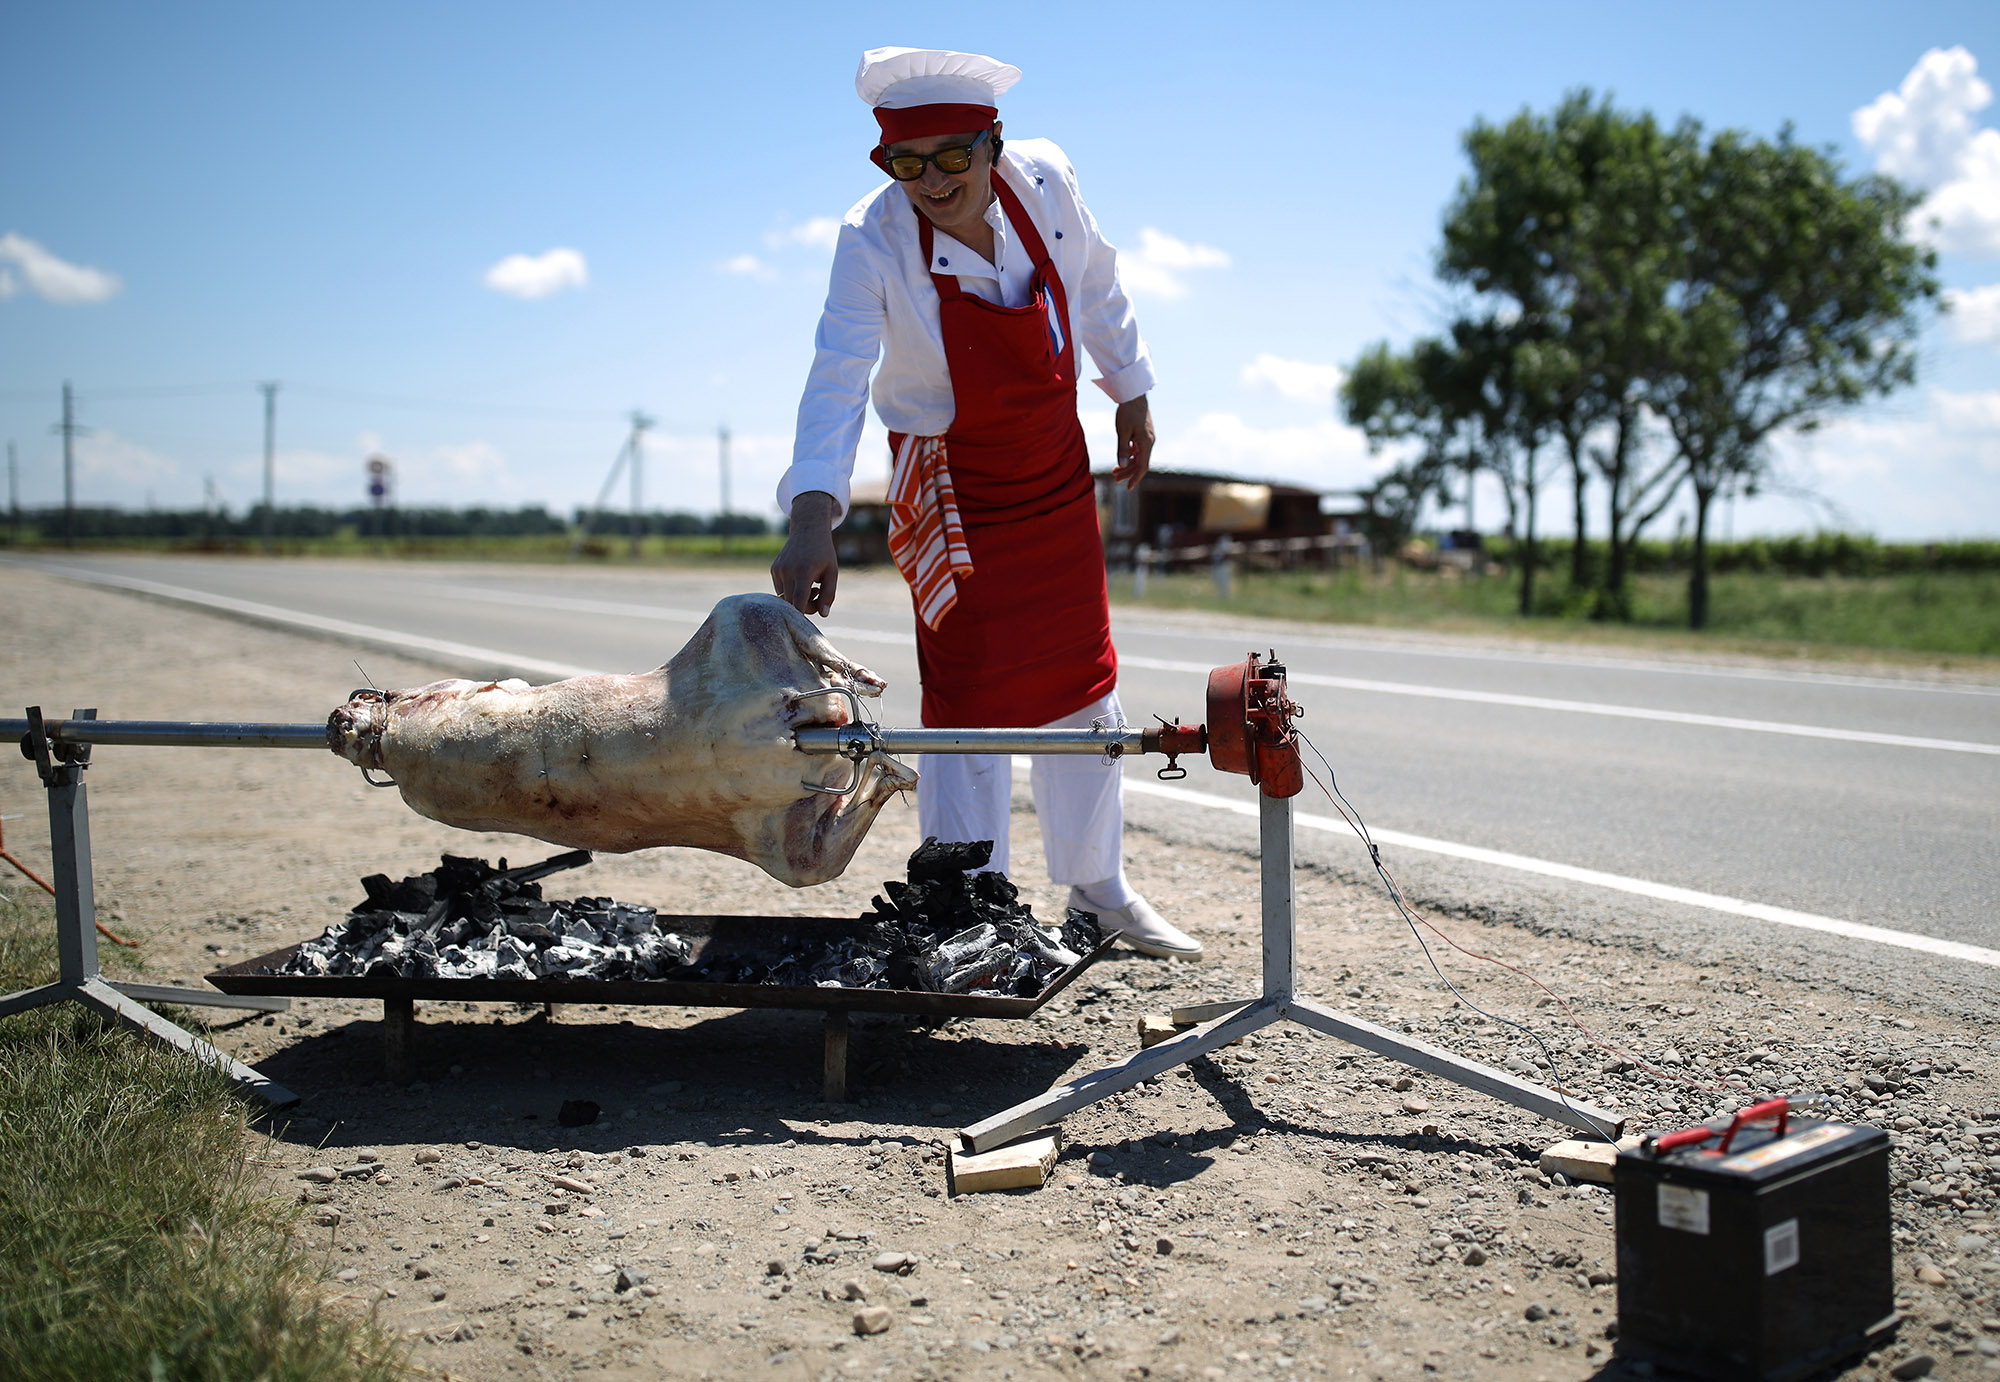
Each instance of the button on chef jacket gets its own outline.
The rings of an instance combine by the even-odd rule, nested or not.
[[[834,497],[836,523],[846,512],[871,372],[881,356],[871,395],[878,415],[889,431],[924,436],[948,432],[955,411],[932,272],[958,274],[963,290],[1010,308],[1028,304],[1033,266],[1008,228],[997,197],[985,216],[995,230],[995,264],[974,253],[942,230],[935,230],[933,263],[926,263],[918,242],[917,210],[895,183],[889,181],[848,211],[838,234],[829,293],[815,339],[815,357],[799,409],[792,462],[779,483],[778,504],[788,514],[795,495],[818,490]],[[1041,236],[1069,299],[1071,336],[1086,349],[1103,376],[1094,381],[1117,404],[1141,396],[1155,387],[1152,363],[1117,275],[1115,253],[1081,199],[1073,170],[1062,150],[1047,140],[1007,140],[996,172],[1015,190]]]

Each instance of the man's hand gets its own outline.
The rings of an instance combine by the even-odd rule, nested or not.
[[[787,541],[770,568],[776,594],[804,614],[831,614],[839,568],[832,534],[833,497],[825,492],[811,491],[794,496]]]
[[[1114,481],[1124,483],[1128,489],[1134,489],[1147,472],[1155,438],[1147,397],[1142,395],[1117,406],[1115,414],[1116,451],[1112,475]]]

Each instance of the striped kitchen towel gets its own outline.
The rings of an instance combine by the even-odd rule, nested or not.
[[[956,576],[971,576],[973,569],[954,495],[943,436],[905,436],[898,450],[889,487],[891,519],[888,543],[893,560],[912,589],[916,610],[927,627],[935,631],[958,599]]]

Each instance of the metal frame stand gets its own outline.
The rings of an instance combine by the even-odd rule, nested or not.
[[[1074,1078],[1041,1095],[959,1130],[965,1147],[982,1153],[1268,1026],[1287,1020],[1581,1130],[1619,1133],[1623,1122],[1618,1116],[1430,1044],[1343,1013],[1296,992],[1296,912],[1293,885],[1293,800],[1260,794],[1263,986],[1261,997],[1202,1004],[1174,1010],[1174,1022],[1202,1024],[1108,1066]]]
[[[288,1000],[250,999],[171,986],[115,983],[102,976],[98,955],[85,776],[90,746],[52,743],[38,706],[30,708],[23,747],[34,759],[48,793],[60,977],[54,983],[0,997],[0,1017],[60,1002],[77,1002],[220,1070],[243,1090],[275,1108],[298,1103],[295,1094],[134,1001],[138,999],[273,1011],[288,1007]],[[95,710],[77,710],[75,720],[94,720]]]

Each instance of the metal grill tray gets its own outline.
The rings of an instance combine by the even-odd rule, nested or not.
[[[427,1000],[774,1008],[965,1017],[1024,1018],[1036,1012],[1111,948],[1116,936],[1109,935],[1092,951],[1060,973],[1034,998],[963,995],[888,989],[642,980],[426,978],[297,975],[265,972],[282,968],[300,948],[297,944],[209,973],[205,979],[218,990],[232,994]],[[852,918],[749,916],[679,916],[663,914],[657,916],[657,928],[684,936],[694,947],[694,960],[739,956],[769,962],[804,947],[820,948],[855,935],[860,924]]]

